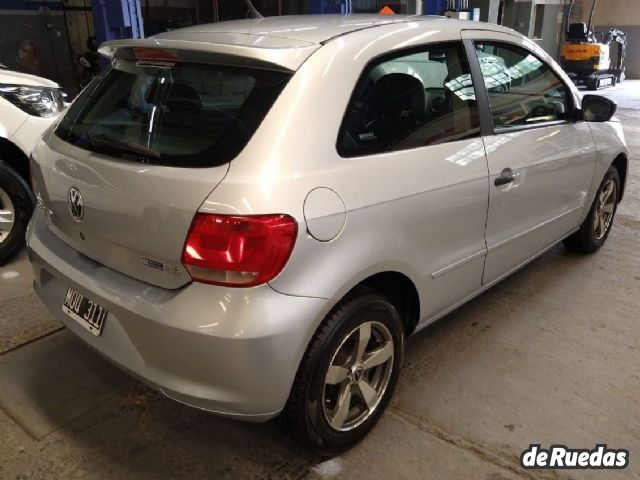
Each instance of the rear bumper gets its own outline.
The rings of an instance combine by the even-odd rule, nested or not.
[[[70,330],[92,347],[119,366],[177,401],[220,414],[253,421],[266,420],[278,414],[286,402],[298,366],[308,342],[327,307],[327,300],[281,295],[267,285],[246,289],[233,289],[194,283],[177,290],[167,290],[138,281],[99,264],[79,254],[56,236],[42,219],[42,214],[37,212],[27,232],[29,254],[34,273],[34,289],[45,305]],[[62,300],[69,286],[110,310],[101,335],[97,338],[62,312]]]

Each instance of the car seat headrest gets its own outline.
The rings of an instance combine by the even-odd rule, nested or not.
[[[202,102],[200,96],[193,87],[182,83],[178,83],[171,85],[166,100],[166,104],[171,111],[178,112],[188,113],[192,114],[201,112],[202,106]]]
[[[387,117],[398,117],[407,112],[412,112],[417,119],[422,119],[426,112],[426,96],[424,86],[419,79],[411,75],[403,73],[391,73],[381,77],[376,81],[373,92],[373,99],[372,106],[376,112]]]

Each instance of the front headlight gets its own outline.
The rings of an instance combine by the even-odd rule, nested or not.
[[[0,96],[7,100],[30,115],[42,117],[50,117],[56,115],[66,107],[65,94],[58,88],[41,87],[18,85],[0,84]]]

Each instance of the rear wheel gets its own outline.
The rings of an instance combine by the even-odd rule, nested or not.
[[[615,167],[611,166],[607,172],[598,190],[588,215],[578,231],[564,240],[565,246],[571,250],[581,253],[592,253],[599,249],[605,242],[611,229],[614,217],[616,212],[620,189],[620,181],[618,172]]]
[[[0,265],[4,264],[23,248],[24,244],[26,227],[34,208],[34,201],[33,196],[26,182],[12,169],[0,160]]]
[[[350,295],[340,302],[325,319],[310,343],[299,368],[289,400],[281,416],[281,420],[289,431],[300,443],[322,455],[334,455],[350,447],[364,437],[374,426],[388,405],[398,378],[404,350],[404,327],[398,312],[385,297],[367,290]]]

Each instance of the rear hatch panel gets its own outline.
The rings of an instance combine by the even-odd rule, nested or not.
[[[32,174],[37,184],[37,191],[46,207],[52,211],[50,227],[59,237],[79,252],[98,262],[139,280],[169,289],[178,288],[189,282],[190,277],[180,262],[182,250],[194,214],[209,194],[228,172],[229,164],[203,169],[174,168],[163,166],[143,165],[112,158],[71,146],[49,132],[45,140],[35,152]],[[78,222],[72,216],[69,200],[69,191],[74,187],[80,192],[84,209],[82,220]]]
[[[108,267],[142,281],[169,289],[179,288],[192,280],[181,262],[182,251],[195,214],[203,202],[224,178],[233,159],[241,153],[291,77],[291,72],[247,65],[247,59],[225,55],[224,65],[207,56],[199,57],[197,51],[170,51],[146,46],[142,47],[127,46],[115,51],[113,65],[81,93],[54,128],[50,129],[33,153],[32,173],[38,198],[50,212],[50,228],[64,241],[82,254]]]

